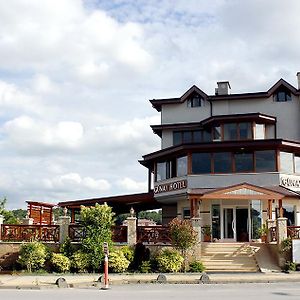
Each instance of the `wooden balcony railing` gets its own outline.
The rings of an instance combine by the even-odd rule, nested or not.
[[[300,239],[300,226],[287,226],[287,236],[292,239]]]
[[[69,225],[69,237],[72,242],[79,242],[86,236],[86,232],[85,228],[81,225],[77,224],[73,224]],[[127,226],[112,226],[112,236],[113,242],[118,243],[126,243],[127,241]]]
[[[171,244],[171,241],[169,231],[169,227],[165,226],[138,226],[137,229],[137,241],[142,243],[149,244]]]
[[[51,242],[59,242],[59,225],[27,225],[3,224],[1,227],[1,240],[4,241],[18,242],[29,241],[38,240],[36,241]]]

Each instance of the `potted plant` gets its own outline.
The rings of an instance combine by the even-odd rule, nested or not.
[[[258,234],[260,235],[261,239],[262,242],[266,243],[267,241],[268,229],[266,225],[267,224],[263,224],[261,228],[258,229]]]
[[[206,225],[202,227],[203,241],[206,242],[211,242],[211,235],[212,233],[210,225]]]

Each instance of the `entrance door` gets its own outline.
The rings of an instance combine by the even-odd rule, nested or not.
[[[223,218],[224,222],[223,226],[224,234],[224,239],[235,239],[235,209],[233,208],[224,208],[223,211]]]
[[[248,235],[249,229],[248,212],[248,208],[236,208],[236,240],[239,242],[248,242],[249,240],[249,233]]]

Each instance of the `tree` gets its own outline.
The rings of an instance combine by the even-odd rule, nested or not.
[[[175,218],[171,221],[170,226],[170,235],[173,247],[178,250],[181,251],[182,255],[184,258],[184,271],[186,271],[187,253],[188,250],[194,246],[197,242],[197,233],[193,228],[191,223],[190,220],[182,220],[178,218]]]
[[[12,211],[9,211],[5,209],[5,204],[6,206],[7,200],[5,196],[1,201],[0,199],[0,215],[3,215],[4,217],[4,223],[7,224],[17,224],[18,222],[18,220],[14,215]]]
[[[103,249],[103,243],[107,242],[111,250],[112,246],[112,233],[111,228],[114,222],[114,214],[111,207],[106,204],[102,205],[96,204],[95,207],[86,207],[82,206],[80,212],[82,224],[84,226],[86,234],[82,241],[82,251],[89,256],[90,265],[93,270],[94,271],[98,269],[103,261],[104,256]]]

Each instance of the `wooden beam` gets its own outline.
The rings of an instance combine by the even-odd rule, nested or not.
[[[279,206],[279,217],[282,218],[283,218],[283,212],[282,199],[280,199],[278,200]]]
[[[194,216],[194,199],[192,198],[190,198],[190,217],[193,218]]]
[[[271,221],[272,217],[272,204],[273,200],[272,199],[268,199],[268,219],[270,219]]]

